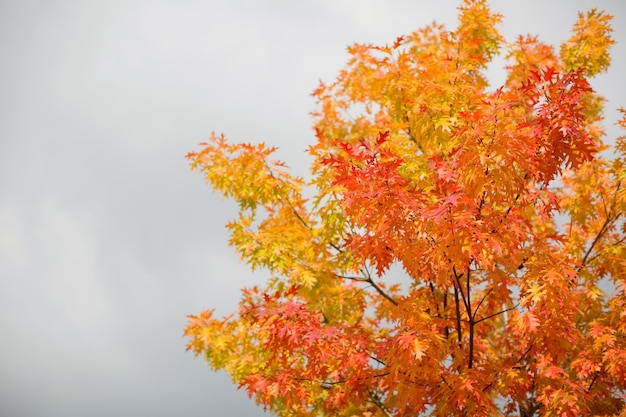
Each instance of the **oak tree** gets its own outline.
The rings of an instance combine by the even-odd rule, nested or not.
[[[617,138],[611,148],[603,142],[603,99],[591,89],[588,79],[606,70],[610,63],[610,16],[598,9],[580,14],[569,39],[557,50],[530,35],[506,41],[495,28],[502,17],[491,12],[485,0],[465,0],[459,8],[459,24],[453,31],[435,23],[382,46],[357,44],[348,48],[350,59],[335,81],[316,88],[315,141],[308,150],[312,160],[309,180],[290,175],[284,163],[271,158],[275,148],[260,144],[232,143],[218,134],[188,155],[192,168],[201,172],[212,187],[239,204],[238,216],[228,224],[230,243],[251,268],[268,270],[272,277],[263,288],[244,288],[238,311],[224,318],[214,317],[212,309],[190,316],[185,333],[191,351],[206,358],[214,369],[223,369],[260,404],[280,416],[496,416],[531,416],[624,415],[626,376],[626,138]],[[494,90],[486,78],[486,68],[495,56],[506,56],[507,82]],[[618,123],[626,129],[626,116]]]

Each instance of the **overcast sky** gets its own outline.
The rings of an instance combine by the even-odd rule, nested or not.
[[[310,95],[320,79],[331,81],[346,61],[345,47],[354,41],[385,43],[435,20],[454,27],[457,1],[343,1],[236,0],[232,1],[56,1],[0,0],[0,375],[0,415],[13,417],[184,416],[257,416],[264,415],[244,393],[236,389],[224,373],[213,373],[204,362],[185,352],[185,316],[214,306],[221,315],[235,310],[241,287],[257,282],[228,246],[223,224],[232,217],[234,205],[213,194],[197,173],[190,173],[184,155],[216,130],[234,140],[265,141],[282,147],[279,154],[300,174],[307,173],[304,151],[313,140],[309,112],[315,108]],[[626,104],[626,4],[622,1],[498,1],[492,7],[506,16],[501,31],[511,40],[517,33],[534,33],[557,45],[567,38],[577,11],[598,7],[614,15],[614,64],[609,72],[592,83],[608,99],[608,125],[616,121],[615,107]],[[501,70],[491,73],[496,85],[504,80]]]

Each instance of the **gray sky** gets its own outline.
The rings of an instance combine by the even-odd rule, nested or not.
[[[314,109],[310,94],[320,78],[330,82],[347,60],[345,46],[355,41],[385,43],[434,20],[454,26],[457,1],[336,1],[298,2],[283,0],[247,1],[62,1],[0,0],[0,378],[0,415],[17,417],[132,416],[252,416],[264,414],[221,373],[212,373],[206,364],[185,352],[182,334],[188,315],[213,306],[223,315],[235,309],[241,287],[258,282],[227,245],[223,224],[232,216],[234,205],[213,194],[198,174],[189,172],[184,155],[215,130],[234,140],[265,141],[282,147],[279,156],[304,175],[309,162],[303,152],[313,139],[309,112]],[[597,7],[615,15],[614,66],[592,84],[608,99],[608,124],[616,121],[615,107],[626,104],[626,4],[621,1],[496,1],[492,7],[506,16],[501,30],[510,39],[518,33],[533,33],[556,45],[567,38],[577,11]],[[502,82],[502,71],[493,71],[493,80]]]

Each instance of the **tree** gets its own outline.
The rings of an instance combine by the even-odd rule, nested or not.
[[[190,317],[185,333],[190,351],[205,357],[214,369],[223,369],[258,402],[280,416],[325,416],[508,415],[531,416],[624,415],[626,372],[626,138],[618,138],[611,154],[602,140],[603,99],[592,90],[587,79],[606,70],[610,62],[610,16],[595,9],[579,15],[571,37],[559,51],[528,35],[507,43],[495,28],[501,17],[492,13],[484,0],[465,0],[459,9],[459,26],[452,32],[435,23],[385,46],[353,45],[347,66],[332,84],[321,84],[314,94],[319,103],[314,128],[317,141],[307,150],[313,159],[310,181],[288,174],[284,163],[272,159],[273,147],[229,142],[215,133],[201,149],[188,155],[192,168],[200,171],[213,188],[239,203],[239,216],[228,224],[230,242],[252,269],[267,269],[272,277],[265,288],[244,288],[238,313],[218,319],[209,310]],[[500,53],[506,53],[508,77],[504,86],[491,90],[484,73],[489,62]],[[305,200],[303,190],[315,196]]]

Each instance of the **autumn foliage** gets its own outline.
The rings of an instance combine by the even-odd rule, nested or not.
[[[258,402],[279,416],[553,416],[624,415],[626,378],[626,138],[612,138],[613,148],[603,144],[603,102],[586,81],[609,67],[610,16],[597,10],[580,14],[569,39],[558,51],[529,35],[507,42],[495,29],[501,17],[491,13],[485,1],[465,0],[459,8],[459,26],[451,32],[436,23],[399,38],[390,46],[356,45],[349,47],[350,60],[334,82],[316,88],[315,142],[308,150],[312,160],[310,180],[292,176],[283,163],[271,159],[275,149],[261,144],[233,144],[217,134],[189,157],[192,168],[201,172],[212,187],[239,204],[239,216],[229,223],[230,243],[252,269],[268,270],[272,277],[264,288],[244,288],[238,312],[220,319],[207,310],[191,317],[185,332],[190,350],[206,358],[214,369],[223,369]],[[486,67],[496,55],[508,58],[506,84],[494,90],[486,78]],[[626,116],[618,123],[626,129]]]

